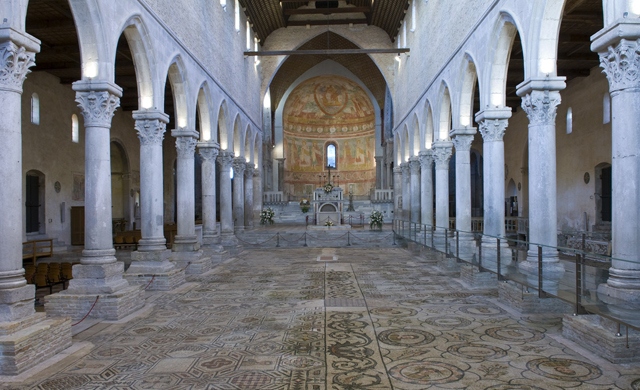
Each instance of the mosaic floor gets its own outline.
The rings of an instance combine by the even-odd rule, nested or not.
[[[0,382],[1,389],[258,389],[262,390],[387,389],[405,390],[421,389],[544,390],[567,389],[640,389],[640,365],[615,365],[586,353],[560,336],[560,316],[521,316],[499,303],[495,292],[466,290],[457,280],[442,272],[428,259],[418,258],[401,249],[286,249],[282,250],[248,250],[170,293],[149,293],[147,307],[127,321],[97,324],[73,338],[77,351],[21,383]]]

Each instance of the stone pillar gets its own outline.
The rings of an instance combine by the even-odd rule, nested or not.
[[[233,154],[230,152],[222,150],[219,154],[217,159],[220,166],[220,212],[221,234],[221,244],[226,247],[230,246],[234,246],[237,244],[237,240],[234,235],[234,229],[232,209],[232,189],[230,171],[233,160]]]
[[[172,260],[179,269],[184,269],[186,274],[201,274],[208,271],[212,266],[209,258],[204,257],[195,233],[195,179],[194,175],[195,167],[195,150],[199,135],[197,131],[185,129],[177,129],[172,131],[172,136],[176,137],[177,163],[177,233],[172,248]]]
[[[456,178],[456,229],[462,232],[471,232],[471,183],[470,160],[470,150],[476,130],[475,128],[466,128],[462,129],[455,129],[452,133],[456,156],[455,162]],[[463,236],[469,236],[469,234],[460,234]]]
[[[21,103],[22,86],[30,67],[34,65],[35,55],[40,49],[39,41],[24,33],[8,27],[5,19],[4,27],[0,27],[0,118],[0,137],[3,146],[0,155],[0,202],[2,213],[0,220],[0,319],[0,336],[2,340],[0,358],[0,375],[17,375],[71,346],[71,324],[69,318],[46,318],[45,313],[36,313],[34,309],[35,286],[26,282],[22,265],[23,206],[22,193],[22,158]]]
[[[284,170],[285,172],[284,166],[286,158],[277,158],[277,164],[278,182],[278,186],[277,191],[280,191],[284,192]]]
[[[381,156],[375,156],[376,172],[376,180],[375,189],[381,189],[382,187],[384,168],[383,157]]]
[[[124,264],[116,260],[112,234],[111,164],[110,157],[110,126],[114,112],[119,105],[119,97],[123,91],[113,83],[102,81],[83,81],[74,82],[73,88],[76,92],[76,99],[84,117],[85,135],[85,241],[80,264],[73,267],[73,278],[69,283],[68,289],[46,298],[45,308],[49,315],[69,315],[76,319],[82,318],[90,309],[97,296],[101,297],[91,313],[91,317],[113,320],[119,319],[144,305],[141,289],[137,286],[132,286],[123,278]]]
[[[609,270],[609,278],[606,283],[599,286],[599,298],[608,301],[608,297],[626,302],[640,303],[640,235],[637,230],[640,225],[640,193],[638,189],[640,182],[640,133],[638,127],[640,120],[640,81],[639,75],[640,27],[636,19],[620,19],[613,25],[602,30],[596,35],[592,45],[592,50],[598,52],[602,68],[607,75],[612,103],[612,183],[612,266]],[[530,176],[534,176],[530,165]],[[535,212],[531,209],[530,216]],[[532,190],[529,197],[534,195]]]
[[[564,77],[547,78],[541,79],[532,79],[524,82],[518,86],[517,94],[522,97],[522,108],[527,114],[530,122],[528,134],[529,166],[529,242],[545,245],[543,249],[543,278],[552,280],[561,278],[564,271],[563,265],[558,261],[557,244],[556,143],[555,139],[556,131],[555,123],[557,107],[561,100],[559,91],[565,87]],[[526,262],[521,262],[519,266],[521,270],[529,274],[538,274],[538,255],[537,246],[531,244]]]
[[[421,204],[420,183],[420,171],[421,165],[419,157],[411,157],[409,162],[410,172],[410,196],[411,200],[410,209],[410,219],[412,223],[420,224],[421,222],[420,208]]]
[[[253,176],[253,216],[254,226],[256,220],[259,220],[259,216],[261,211],[263,207],[263,190],[262,192],[263,184],[262,182],[263,178],[263,174],[259,169],[255,169]]]
[[[445,229],[449,229],[449,163],[452,153],[453,142],[447,141],[438,141],[433,144],[432,151],[435,163],[436,173],[436,224],[435,230],[442,239]]]
[[[232,165],[234,174],[233,187],[233,217],[234,231],[236,232],[244,230],[244,172],[246,168],[246,160],[242,157],[237,157],[233,159],[233,165]]]
[[[427,229],[431,229],[433,226],[433,190],[434,192],[433,183],[433,175],[432,171],[433,161],[432,151],[430,150],[420,152],[421,174],[421,178],[420,182],[421,186],[421,196],[420,200],[421,206],[421,223],[427,225]]]
[[[400,165],[402,172],[402,209],[401,211],[402,219],[406,221],[410,221],[411,215],[411,179],[409,162],[406,162]]]
[[[164,235],[164,190],[163,155],[162,144],[169,116],[157,110],[140,110],[133,112],[133,117],[140,142],[140,179],[141,237],[136,250],[131,255],[132,262],[125,275],[130,284],[144,286],[149,290],[170,290],[184,282],[184,272],[180,272],[169,260],[170,252],[166,247],[166,239]]]
[[[394,196],[394,219],[402,219],[402,169],[399,165],[393,169]]]
[[[202,176],[202,199],[203,221],[203,245],[212,246],[218,244],[219,236],[216,219],[216,167],[215,163],[219,152],[219,145],[213,141],[198,142],[198,147],[202,162],[201,170]]]
[[[476,121],[479,125],[481,134],[483,138],[483,187],[484,195],[483,202],[484,217],[483,232],[484,236],[482,240],[483,266],[489,269],[497,269],[497,237],[506,237],[505,222],[505,173],[504,146],[503,137],[508,124],[508,120],[512,115],[510,107],[483,110],[476,115]],[[506,265],[511,262],[511,252],[505,239],[501,241],[501,264]]]
[[[394,171],[393,164],[394,163],[390,162],[387,164],[386,181],[386,189],[391,189],[391,187],[395,185],[394,182]]]
[[[248,163],[247,162],[246,167],[244,174],[244,221],[243,221],[245,229],[253,229],[254,225],[253,216],[254,188],[254,176],[255,168]]]

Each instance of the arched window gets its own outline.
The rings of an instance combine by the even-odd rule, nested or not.
[[[603,99],[603,124],[607,124],[610,123],[611,119],[611,102],[610,95],[608,92],[604,94]]]
[[[416,27],[417,9],[417,5],[416,7],[417,1],[418,0],[414,0],[412,1],[411,16],[411,32],[415,32]]]
[[[328,143],[326,146],[325,152],[326,158],[326,166],[329,167],[333,168],[337,168],[337,148],[335,143]]]
[[[251,34],[251,25],[249,21],[246,21],[246,50],[251,50]]]
[[[72,142],[77,143],[79,142],[79,129],[78,118],[76,114],[72,114]]]
[[[235,0],[234,5],[234,22],[235,30],[236,32],[240,32],[240,5],[238,0]]]
[[[39,97],[37,93],[33,93],[31,99],[31,123],[37,125],[39,125],[40,121],[40,106]]]
[[[220,4],[223,8],[224,9],[226,10],[227,1],[225,0],[220,0]]]
[[[571,134],[573,130],[573,120],[572,109],[570,106],[567,111],[566,120],[566,132],[567,134]]]

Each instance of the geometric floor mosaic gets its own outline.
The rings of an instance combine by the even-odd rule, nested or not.
[[[138,315],[123,323],[100,323],[74,337],[74,342],[86,344],[79,351],[21,383],[0,384],[1,389],[176,389],[263,390],[388,389],[403,390],[426,389],[530,390],[587,389],[640,389],[640,365],[614,365],[581,351],[560,336],[561,317],[549,315],[521,316],[499,303],[495,291],[468,290],[456,279],[438,269],[430,259],[415,257],[403,249],[306,249],[247,250],[173,291],[147,293],[147,306]]]

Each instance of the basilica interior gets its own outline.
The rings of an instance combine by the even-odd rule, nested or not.
[[[13,389],[454,389],[640,389],[640,64],[640,0],[278,0],[3,0],[0,4],[0,136],[4,145],[0,158],[0,388]]]

